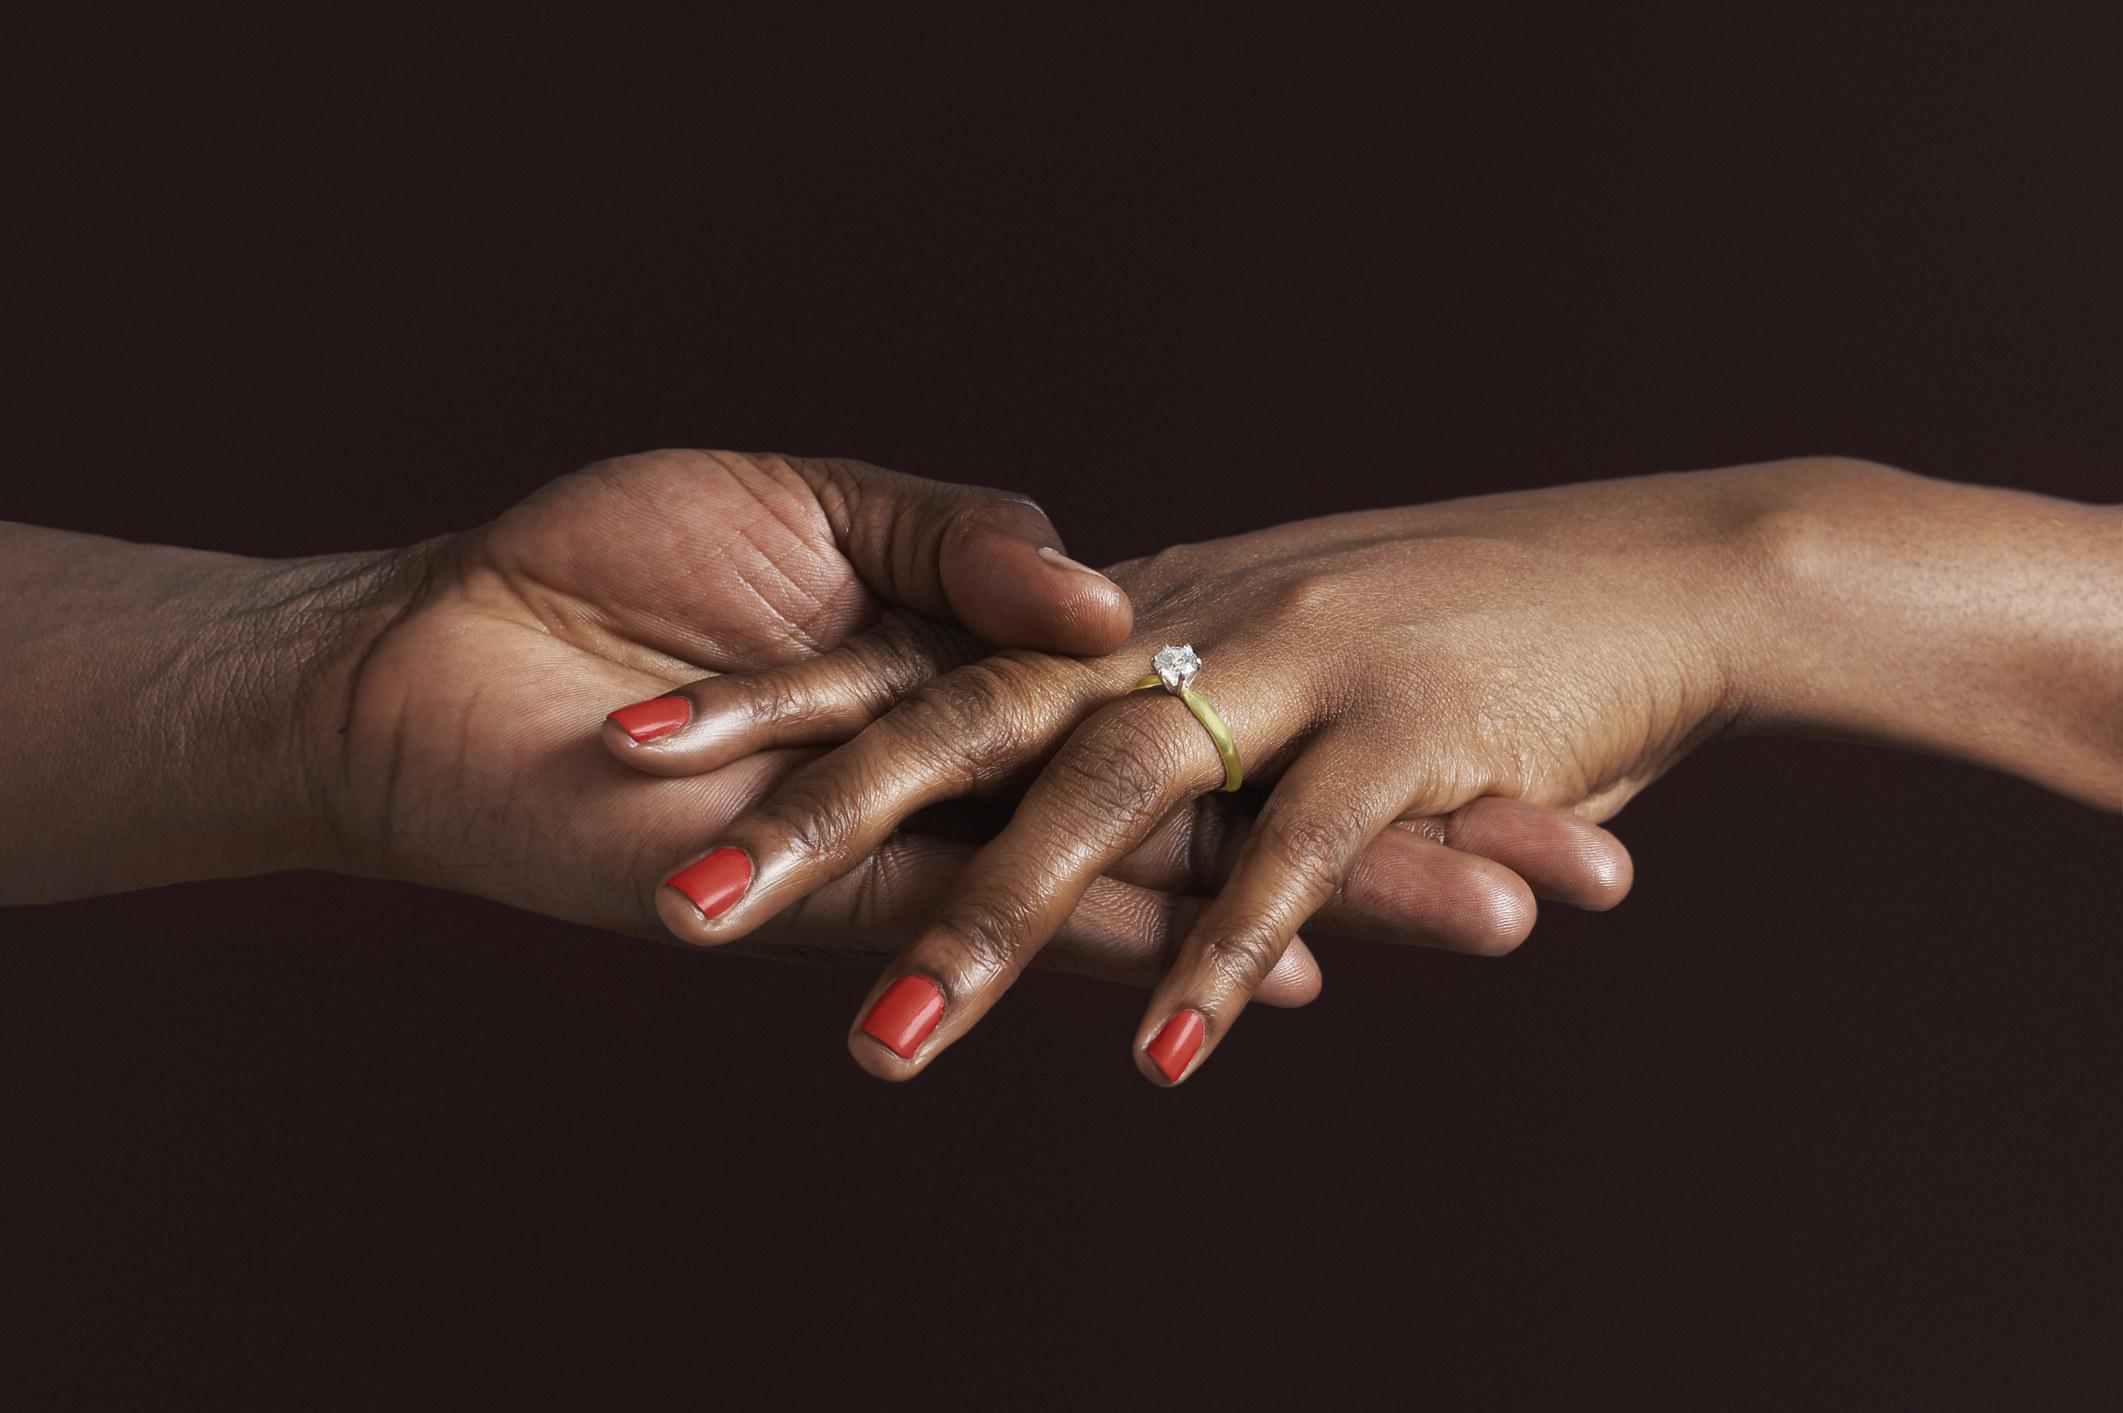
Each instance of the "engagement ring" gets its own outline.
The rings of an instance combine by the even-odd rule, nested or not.
[[[1153,672],[1131,687],[1131,692],[1162,686],[1167,692],[1180,698],[1208,732],[1225,767],[1224,791],[1236,791],[1242,783],[1242,771],[1238,753],[1229,729],[1211,705],[1190,687],[1202,667],[1202,661],[1189,644],[1175,647],[1167,644],[1152,659]]]

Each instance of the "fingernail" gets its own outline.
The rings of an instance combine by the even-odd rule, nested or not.
[[[687,724],[690,717],[690,706],[685,698],[673,695],[667,695],[621,708],[609,714],[608,719],[616,723],[636,742],[651,740],[670,734]]]
[[[1090,574],[1103,579],[1107,577],[1098,571],[1069,557],[1050,547],[1041,547],[1038,552],[1041,558],[1058,567]]]
[[[667,879],[665,884],[685,894],[706,917],[712,919],[725,911],[745,894],[752,877],[752,862],[741,849],[726,847],[713,850],[703,858]]]
[[[1176,1082],[1199,1050],[1204,1034],[1204,1021],[1199,1013],[1190,1010],[1181,1012],[1170,1018],[1146,1047],[1146,1052],[1170,1081]]]
[[[901,977],[885,990],[862,1023],[861,1030],[879,1040],[903,1058],[911,1058],[914,1051],[936,1026],[945,1008],[941,994],[934,983],[921,976],[907,975]]]

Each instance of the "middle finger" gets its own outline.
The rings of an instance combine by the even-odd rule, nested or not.
[[[910,1078],[977,1021],[1026,966],[1093,880],[1137,846],[1179,802],[1224,783],[1225,767],[1207,732],[1179,700],[1153,692],[1106,705],[1073,734],[1031,785],[1008,826],[972,859],[936,924],[913,943],[881,980],[850,1038],[851,1051],[863,1066],[883,1078]],[[1253,691],[1223,715],[1248,766],[1264,762],[1304,725],[1300,694],[1276,691],[1255,674]]]

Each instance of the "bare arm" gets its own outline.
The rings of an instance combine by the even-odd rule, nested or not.
[[[329,852],[329,814],[312,752],[344,673],[335,652],[368,624],[393,568],[389,555],[356,555],[288,562],[264,561],[0,523],[0,658],[7,686],[0,707],[0,899],[29,904],[196,879],[319,865]]]

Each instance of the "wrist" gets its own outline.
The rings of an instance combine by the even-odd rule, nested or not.
[[[1750,469],[1756,476],[1747,523],[1755,645],[1734,730],[1814,735],[1928,751],[2008,771],[2108,809],[2123,809],[2123,599],[2113,589],[2123,557],[2123,520],[2117,511],[2008,490],[1936,481],[1872,463],[1822,458]]]
[[[1840,553],[1830,545],[1837,532],[1837,503],[1852,483],[1875,474],[1899,474],[1865,463],[1824,456],[1694,473],[1705,489],[1704,520],[1710,526],[1711,562],[1698,588],[1711,620],[1712,654],[1723,685],[1717,734],[1816,733],[1831,730],[1836,707],[1819,689],[1824,597],[1818,584],[1820,565]]]
[[[1898,730],[1892,680],[1909,685],[1909,668],[1927,634],[1914,602],[1898,602],[1891,542],[1916,527],[1906,492],[1927,482],[1889,467],[1845,458],[1807,458],[1709,474],[1732,478],[1734,527],[1744,607],[1737,636],[1747,644],[1736,692],[1732,731],[1743,734],[1785,733],[1873,740],[1885,744],[1909,744]]]
[[[203,758],[221,763],[234,787],[224,802],[214,876],[226,876],[301,868],[344,870],[355,852],[357,831],[351,830],[345,742],[350,711],[364,664],[375,644],[419,597],[430,558],[424,545],[401,551],[355,553],[291,561],[250,561],[230,578],[214,627],[220,643],[212,661],[203,661],[182,688],[196,736],[209,742]]]

